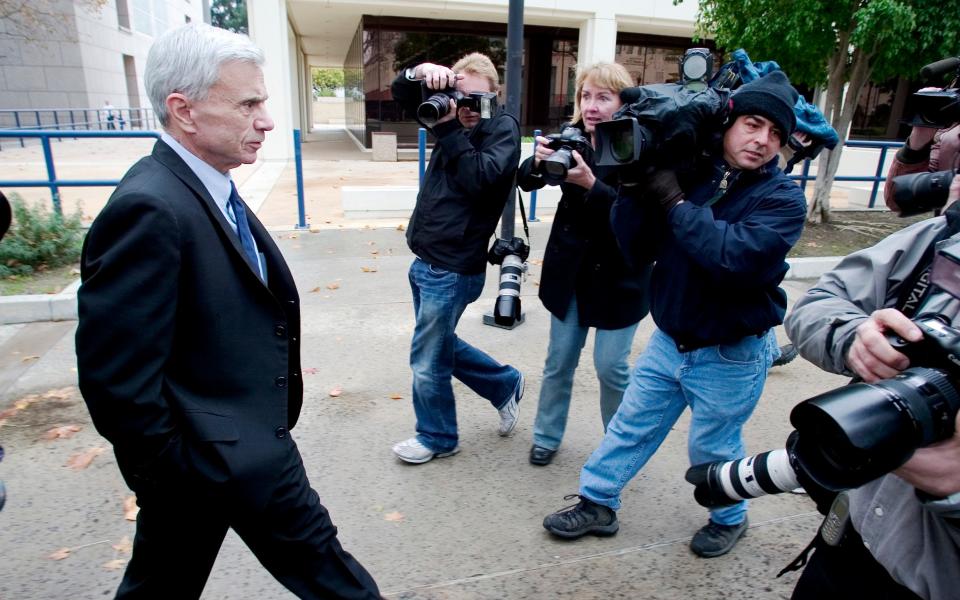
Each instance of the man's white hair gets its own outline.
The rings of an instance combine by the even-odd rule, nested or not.
[[[225,63],[235,61],[248,62],[261,66],[264,61],[263,52],[246,36],[200,23],[182,26],[169,30],[157,38],[149,50],[144,77],[146,92],[160,123],[165,127],[169,120],[165,100],[172,93],[177,92],[194,101],[205,100],[210,89],[219,79],[221,66]]]

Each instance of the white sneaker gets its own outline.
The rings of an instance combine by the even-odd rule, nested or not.
[[[459,445],[450,451],[444,452],[435,452],[424,446],[415,436],[393,445],[392,450],[398,458],[408,463],[419,464],[427,462],[434,458],[441,458],[451,456],[459,452]]]
[[[500,436],[508,436],[514,429],[518,421],[519,413],[519,403],[523,396],[525,383],[524,378],[522,373],[520,373],[519,381],[509,401],[503,407],[499,409],[500,421],[498,432]]]

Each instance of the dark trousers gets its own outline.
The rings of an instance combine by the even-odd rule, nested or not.
[[[797,583],[790,600],[816,600],[866,598],[873,600],[920,600],[920,597],[894,580],[881,564],[877,562],[863,544],[862,539],[851,527],[848,536],[840,546],[834,547],[819,542]]]
[[[266,506],[255,511],[244,507],[222,491],[204,490],[137,499],[140,506],[132,555],[116,598],[171,598],[182,599],[199,598],[228,529],[232,527],[271,574],[299,598],[367,600],[381,598],[376,583],[360,563],[342,548],[336,536],[337,530],[315,492],[310,486],[298,452],[294,449],[278,476],[279,483]]]

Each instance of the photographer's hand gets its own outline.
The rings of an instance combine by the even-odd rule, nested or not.
[[[534,167],[535,169],[539,168],[540,161],[545,159],[556,152],[548,147],[550,141],[548,138],[541,136],[536,137],[537,145],[534,154]]]
[[[923,338],[919,328],[901,312],[895,309],[888,308],[874,311],[867,320],[860,324],[857,328],[854,340],[847,354],[846,360],[848,367],[866,382],[871,383],[894,376],[909,366],[909,359],[891,346],[885,334],[892,331],[908,341],[917,342]]]
[[[573,150],[572,155],[576,162],[576,167],[569,169],[567,173],[566,182],[579,186],[587,190],[591,190],[596,182],[596,178],[590,168],[585,162],[579,152]]]
[[[435,89],[440,90],[455,86],[457,81],[463,78],[463,75],[459,75],[447,67],[430,63],[422,63],[415,68],[415,72],[418,79],[423,80],[428,89]]]
[[[677,180],[675,172],[669,169],[659,169],[647,173],[643,181],[642,185],[645,191],[645,196],[654,199],[663,207],[665,212],[669,213],[672,208],[684,201],[684,196]]]
[[[960,413],[958,413],[953,436],[947,440],[916,450],[914,454],[904,465],[893,472],[918,489],[937,497],[945,497],[960,492]]]

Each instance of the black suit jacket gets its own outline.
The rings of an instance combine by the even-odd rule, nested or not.
[[[77,340],[79,384],[97,430],[113,444],[121,472],[138,497],[195,486],[223,484],[241,500],[263,505],[276,485],[280,465],[296,449],[287,431],[295,425],[303,401],[299,351],[299,300],[294,281],[277,246],[251,210],[247,212],[252,234],[266,259],[268,283],[262,282],[244,257],[239,240],[201,182],[172,149],[161,141],[127,173],[89,231],[83,247]]]

